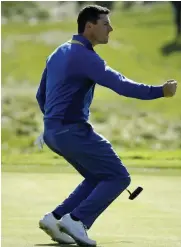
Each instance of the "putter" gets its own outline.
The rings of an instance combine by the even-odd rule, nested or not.
[[[142,192],[143,188],[141,187],[137,187],[132,193],[127,189],[126,189],[130,195],[129,198],[131,200],[133,200]]]

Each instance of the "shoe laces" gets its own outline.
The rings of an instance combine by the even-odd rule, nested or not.
[[[84,233],[87,235],[85,236],[89,236],[87,234],[87,226],[86,226],[80,221],[81,224],[84,230]]]

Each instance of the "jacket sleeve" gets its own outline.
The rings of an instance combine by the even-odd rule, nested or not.
[[[39,87],[36,95],[36,98],[38,102],[40,108],[43,114],[45,113],[44,108],[46,96],[46,82],[47,68],[45,68],[43,72]]]
[[[100,85],[111,89],[120,95],[127,97],[135,98],[143,100],[150,100],[158,98],[163,97],[163,90],[162,86],[154,86],[136,82],[127,78],[126,77],[110,67],[106,65],[105,61],[104,61],[95,53],[88,58],[84,60],[84,64],[87,66],[84,65],[84,70],[86,74],[89,78],[95,82]]]

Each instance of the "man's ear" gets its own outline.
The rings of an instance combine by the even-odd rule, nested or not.
[[[93,25],[91,22],[87,22],[85,27],[88,29],[91,29]]]

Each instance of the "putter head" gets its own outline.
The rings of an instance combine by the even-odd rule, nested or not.
[[[142,187],[140,187],[136,188],[132,193],[131,192],[129,198],[130,200],[134,200],[141,192],[143,189]]]

